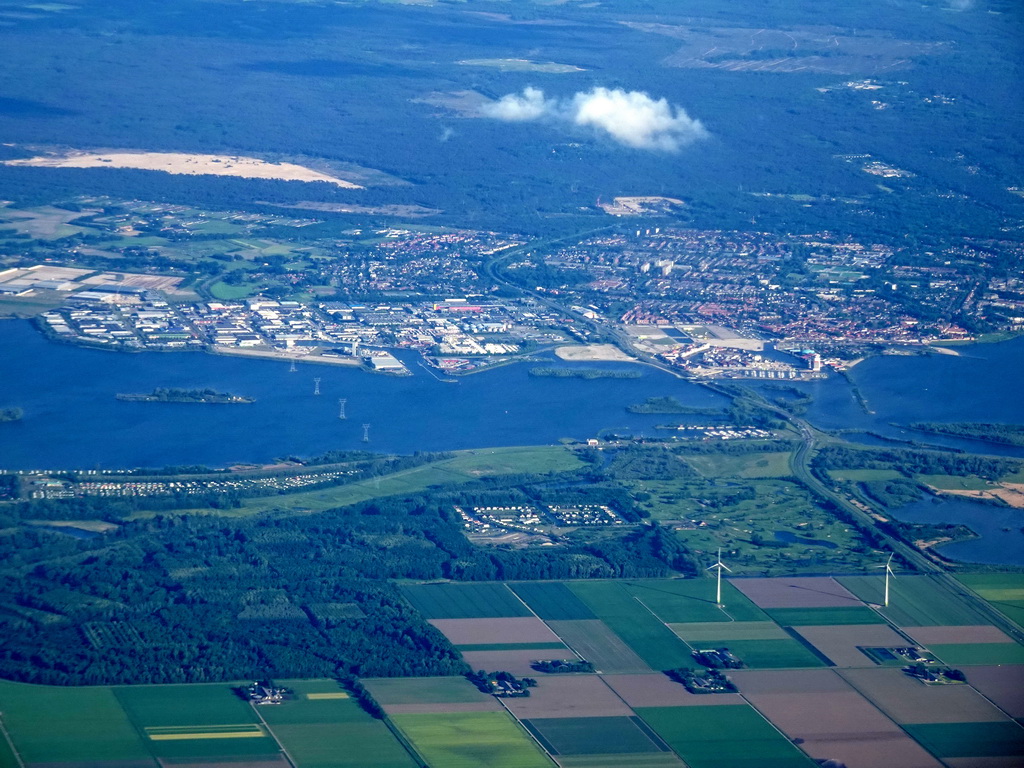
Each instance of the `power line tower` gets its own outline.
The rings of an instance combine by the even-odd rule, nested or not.
[[[369,432],[370,424],[362,424],[363,433],[362,442],[367,443],[369,442]]]
[[[295,359],[292,359],[290,365],[289,372],[293,373],[297,371]]]
[[[338,399],[339,407],[339,413],[338,418],[341,420],[345,420],[346,418],[345,408],[347,399],[343,398]]]
[[[314,395],[319,395],[321,394],[320,390],[320,386],[321,378],[317,377],[313,379],[314,381]]]

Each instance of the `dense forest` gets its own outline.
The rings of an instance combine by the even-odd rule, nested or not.
[[[680,462],[661,450],[671,463],[646,466],[627,451],[605,472],[593,465],[560,476],[557,488],[546,475],[505,475],[451,488],[439,487],[422,496],[388,498],[318,514],[237,518],[156,515],[150,519],[129,519],[129,501],[103,498],[15,503],[0,509],[0,677],[53,684],[195,681],[269,677],[441,675],[466,672],[458,654],[397,592],[388,580],[480,580],[645,577],[697,572],[692,557],[670,532],[653,523],[628,526],[614,535],[567,540],[561,547],[544,549],[481,548],[467,541],[452,505],[516,502],[537,496],[566,503],[608,503],[632,519],[639,519],[630,496],[611,481],[616,476],[686,471]],[[105,534],[79,540],[53,528],[19,524],[41,518],[106,518],[118,526]]]

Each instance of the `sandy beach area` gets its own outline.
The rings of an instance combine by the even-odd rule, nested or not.
[[[39,156],[31,158],[3,161],[10,166],[61,168],[113,168],[150,170],[182,175],[209,175],[311,182],[320,181],[351,189],[363,189],[360,185],[301,166],[289,163],[272,163],[249,157],[199,154],[149,152],[112,152],[94,153],[74,151],[63,154]]]
[[[611,344],[598,344],[594,345],[578,345],[557,347],[554,351],[561,360],[591,362],[598,361],[637,362],[634,358],[624,353],[617,347]]]

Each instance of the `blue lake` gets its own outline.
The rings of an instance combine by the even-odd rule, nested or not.
[[[517,364],[466,376],[453,383],[441,382],[414,364],[412,377],[385,376],[339,366],[299,364],[296,372],[290,372],[288,363],[195,353],[118,353],[50,343],[24,321],[0,321],[0,407],[22,407],[25,416],[21,422],[0,425],[0,468],[19,469],[148,467],[181,464],[224,466],[237,462],[264,462],[288,455],[307,457],[332,449],[364,449],[404,453],[510,445],[552,444],[565,437],[587,439],[607,430],[653,435],[666,416],[630,414],[625,408],[649,397],[671,395],[690,406],[723,407],[726,398],[652,368],[608,363],[605,367],[644,371],[638,379],[541,378],[528,376],[529,364]],[[147,393],[157,387],[208,388],[257,398],[252,405],[223,405],[117,402],[118,392]],[[339,420],[339,398],[346,398],[346,420]],[[362,443],[363,423],[369,423],[370,443]],[[314,377],[320,378],[320,396],[314,395]]]
[[[552,444],[565,437],[584,439],[608,432],[664,435],[653,428],[673,417],[627,413],[626,406],[669,394],[690,407],[723,407],[726,400],[702,387],[651,368],[619,364],[581,365],[643,371],[638,379],[537,378],[528,375],[530,364],[517,364],[460,378],[458,383],[445,383],[412,364],[413,377],[388,377],[342,367],[300,364],[294,373],[287,363],[194,353],[116,353],[50,343],[23,320],[0,322],[0,406],[24,409],[23,421],[0,425],[0,469],[117,468],[196,464],[224,466],[239,462],[267,462],[286,456],[309,457],[335,448],[404,453],[498,446]],[[822,428],[858,430],[983,453],[1024,456],[1023,449],[902,431],[889,424],[916,421],[993,421],[1024,424],[1024,399],[1019,396],[1024,356],[1024,338],[999,344],[968,347],[961,357],[876,357],[855,366],[851,375],[874,413],[865,413],[842,376],[800,386],[815,397],[806,417]],[[942,550],[947,557],[985,563],[1024,563],[1021,511],[963,501],[921,502],[898,510],[899,519],[923,522],[964,522],[983,538],[949,545]],[[119,402],[117,392],[148,392],[157,387],[211,388],[257,398],[251,405],[203,405]],[[338,398],[346,398],[346,421],[338,418]],[[369,424],[370,443],[362,443],[363,424]],[[314,395],[314,377],[320,377],[321,396]],[[849,438],[882,442],[862,435]]]
[[[1024,565],[1024,510],[959,499],[942,499],[928,497],[922,500],[891,510],[890,514],[901,521],[911,523],[938,523],[965,524],[982,538],[941,545],[938,550],[943,556],[960,561],[990,564],[1005,564]]]

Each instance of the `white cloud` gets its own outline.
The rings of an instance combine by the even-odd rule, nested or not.
[[[554,101],[546,100],[542,90],[531,87],[526,87],[521,94],[509,94],[496,101],[486,105],[481,109],[484,115],[505,121],[516,122],[536,120],[555,110],[556,106]]]
[[[674,152],[686,145],[708,136],[708,132],[698,120],[691,118],[682,108],[669,104],[665,98],[655,100],[644,92],[599,87],[587,92],[579,92],[570,99],[562,101],[547,98],[541,89],[527,86],[521,94],[509,94],[481,109],[483,116],[506,121],[522,122],[547,119],[593,129],[626,146],[641,149]]]
[[[591,126],[605,132],[618,142],[634,148],[659,150],[671,152],[677,151],[680,147],[707,136],[707,132],[699,121],[690,118],[683,109],[671,106],[665,98],[654,100],[645,93],[636,91],[611,90],[598,87],[589,92],[576,94],[573,100],[574,122],[578,125]]]

